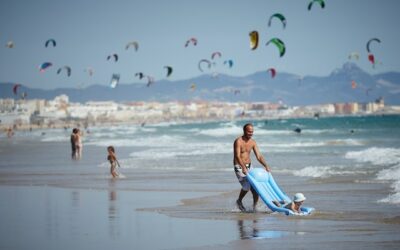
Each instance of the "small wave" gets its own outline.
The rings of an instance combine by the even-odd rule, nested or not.
[[[400,164],[398,164],[388,169],[381,170],[377,175],[377,180],[393,181],[391,187],[393,190],[393,194],[391,194],[385,198],[378,201],[379,202],[389,203],[396,204],[400,203]]]
[[[131,157],[143,159],[155,159],[172,158],[192,156],[206,155],[225,154],[232,153],[231,144],[217,143],[197,143],[189,145],[185,143],[176,144],[172,147],[151,148],[150,150],[136,151],[130,154]]]
[[[394,148],[381,148],[373,147],[360,151],[351,151],[346,153],[345,158],[354,160],[358,162],[369,162],[375,165],[382,165],[384,166],[396,164],[400,163],[400,149]]]
[[[337,139],[339,140],[334,140],[326,141],[325,144],[328,145],[339,145],[337,146],[343,145],[356,146],[360,146],[366,144],[363,141],[354,139]]]
[[[103,146],[113,145],[116,146],[133,146],[150,147],[154,148],[163,147],[171,147],[171,145],[182,144],[185,138],[181,136],[161,135],[163,136],[150,136],[135,138],[134,137],[121,139],[117,139],[101,138],[101,140],[97,139],[87,142],[88,145]]]
[[[43,136],[41,139],[42,142],[62,142],[69,141],[69,136],[63,136],[59,135],[61,136]]]
[[[325,178],[333,176],[354,175],[358,174],[365,173],[365,171],[357,170],[351,169],[353,170],[347,170],[348,167],[342,166],[309,166],[302,169],[292,172],[296,176],[306,177],[319,178]]]

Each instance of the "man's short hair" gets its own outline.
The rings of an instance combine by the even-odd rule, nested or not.
[[[243,127],[243,131],[245,131],[248,126],[254,127],[253,126],[253,124],[251,123],[246,123]]]

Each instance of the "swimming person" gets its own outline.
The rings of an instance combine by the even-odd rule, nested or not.
[[[117,164],[119,168],[120,167],[119,163],[116,157],[115,150],[113,146],[109,146],[107,147],[108,155],[107,160],[109,160],[110,164],[110,172],[113,178],[115,178],[119,176],[119,174],[117,170]]]
[[[233,162],[234,166],[234,170],[239,182],[242,187],[240,191],[239,196],[236,202],[238,208],[242,211],[246,211],[246,210],[242,203],[242,200],[249,190],[251,190],[253,197],[253,211],[256,211],[256,207],[259,197],[257,193],[250,185],[246,177],[251,168],[251,160],[250,155],[252,150],[253,151],[259,163],[263,165],[266,171],[270,172],[270,169],[262,155],[259,150],[256,142],[252,138],[254,131],[253,125],[250,123],[248,123],[243,126],[243,135],[235,139],[234,144],[234,157]]]

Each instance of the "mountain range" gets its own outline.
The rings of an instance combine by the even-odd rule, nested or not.
[[[371,102],[380,97],[384,98],[386,104],[393,105],[400,105],[400,72],[390,72],[371,75],[359,68],[356,64],[347,62],[340,68],[334,70],[330,75],[322,77],[310,76],[300,77],[294,74],[278,72],[273,79],[269,72],[263,71],[242,77],[238,77],[221,74],[205,75],[185,80],[172,81],[164,80],[156,81],[148,87],[143,83],[120,84],[115,88],[111,88],[105,85],[92,85],[85,88],[60,88],[51,90],[36,89],[21,85],[17,92],[27,94],[27,98],[33,99],[37,98],[50,100],[59,95],[66,94],[71,102],[106,101],[110,100],[118,102],[147,101],[157,101],[161,102],[174,100],[183,101],[195,100],[237,102],[282,102],[289,105],[307,105],[331,103],[356,102]],[[15,83],[0,83],[0,98],[16,98],[12,90]]]

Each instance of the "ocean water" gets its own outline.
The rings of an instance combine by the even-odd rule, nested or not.
[[[366,116],[364,117],[334,117],[315,119],[290,119],[243,121],[230,121],[184,124],[166,123],[141,127],[137,125],[123,125],[107,127],[92,127],[85,131],[83,139],[85,150],[84,157],[89,165],[105,170],[109,168],[105,148],[110,145],[115,146],[122,168],[119,170],[127,175],[136,171],[190,174],[212,173],[219,177],[226,176],[226,181],[231,180],[233,143],[234,139],[242,134],[242,126],[247,122],[253,122],[255,130],[254,137],[260,150],[272,168],[273,173],[303,178],[320,183],[331,183],[333,179],[350,180],[354,183],[388,184],[390,187],[385,194],[374,201],[378,203],[400,204],[400,116]],[[44,147],[59,148],[66,152],[64,161],[68,159],[69,141],[70,130],[58,129],[17,132],[14,138],[8,139],[2,133],[0,152],[4,160],[0,163],[0,170],[12,167],[29,168],[37,163],[41,167],[53,164],[58,165],[59,157],[51,158],[51,151],[44,152],[49,155],[46,163],[40,159],[34,161],[24,160],[24,155],[34,154],[40,145]],[[90,150],[104,149],[104,155],[90,155]],[[294,128],[302,128],[301,134],[294,132]],[[252,161],[256,167],[260,166],[254,157]],[[9,147],[17,147],[11,153],[7,151]]]
[[[83,135],[83,157],[79,160],[71,160],[69,138],[71,130],[49,129],[29,131],[17,131],[14,137],[8,139],[4,133],[0,134],[0,198],[7,203],[1,206],[0,248],[9,249],[72,249],[86,249],[97,245],[96,249],[108,249],[112,247],[146,249],[188,249],[193,246],[211,249],[259,249],[267,246],[289,248],[295,245],[303,249],[337,248],[340,241],[339,249],[398,249],[400,195],[400,116],[369,116],[365,117],[325,117],[318,119],[290,119],[239,121],[225,121],[181,124],[171,123],[141,125],[124,125],[89,127]],[[270,214],[268,209],[259,202],[259,213],[240,213],[234,204],[240,189],[233,171],[233,141],[242,134],[242,126],[249,121],[254,124],[254,138],[271,168],[276,181],[289,196],[302,191],[307,198],[305,205],[317,209],[312,215],[293,219],[280,214]],[[121,166],[119,170],[124,178],[111,180],[106,148],[109,144],[114,146]],[[244,198],[245,207],[252,207],[251,194]],[[255,167],[261,167],[253,155],[252,162]],[[201,238],[195,228],[204,228]],[[294,132],[294,128],[301,128],[301,133]],[[183,231],[186,239],[181,240]]]

